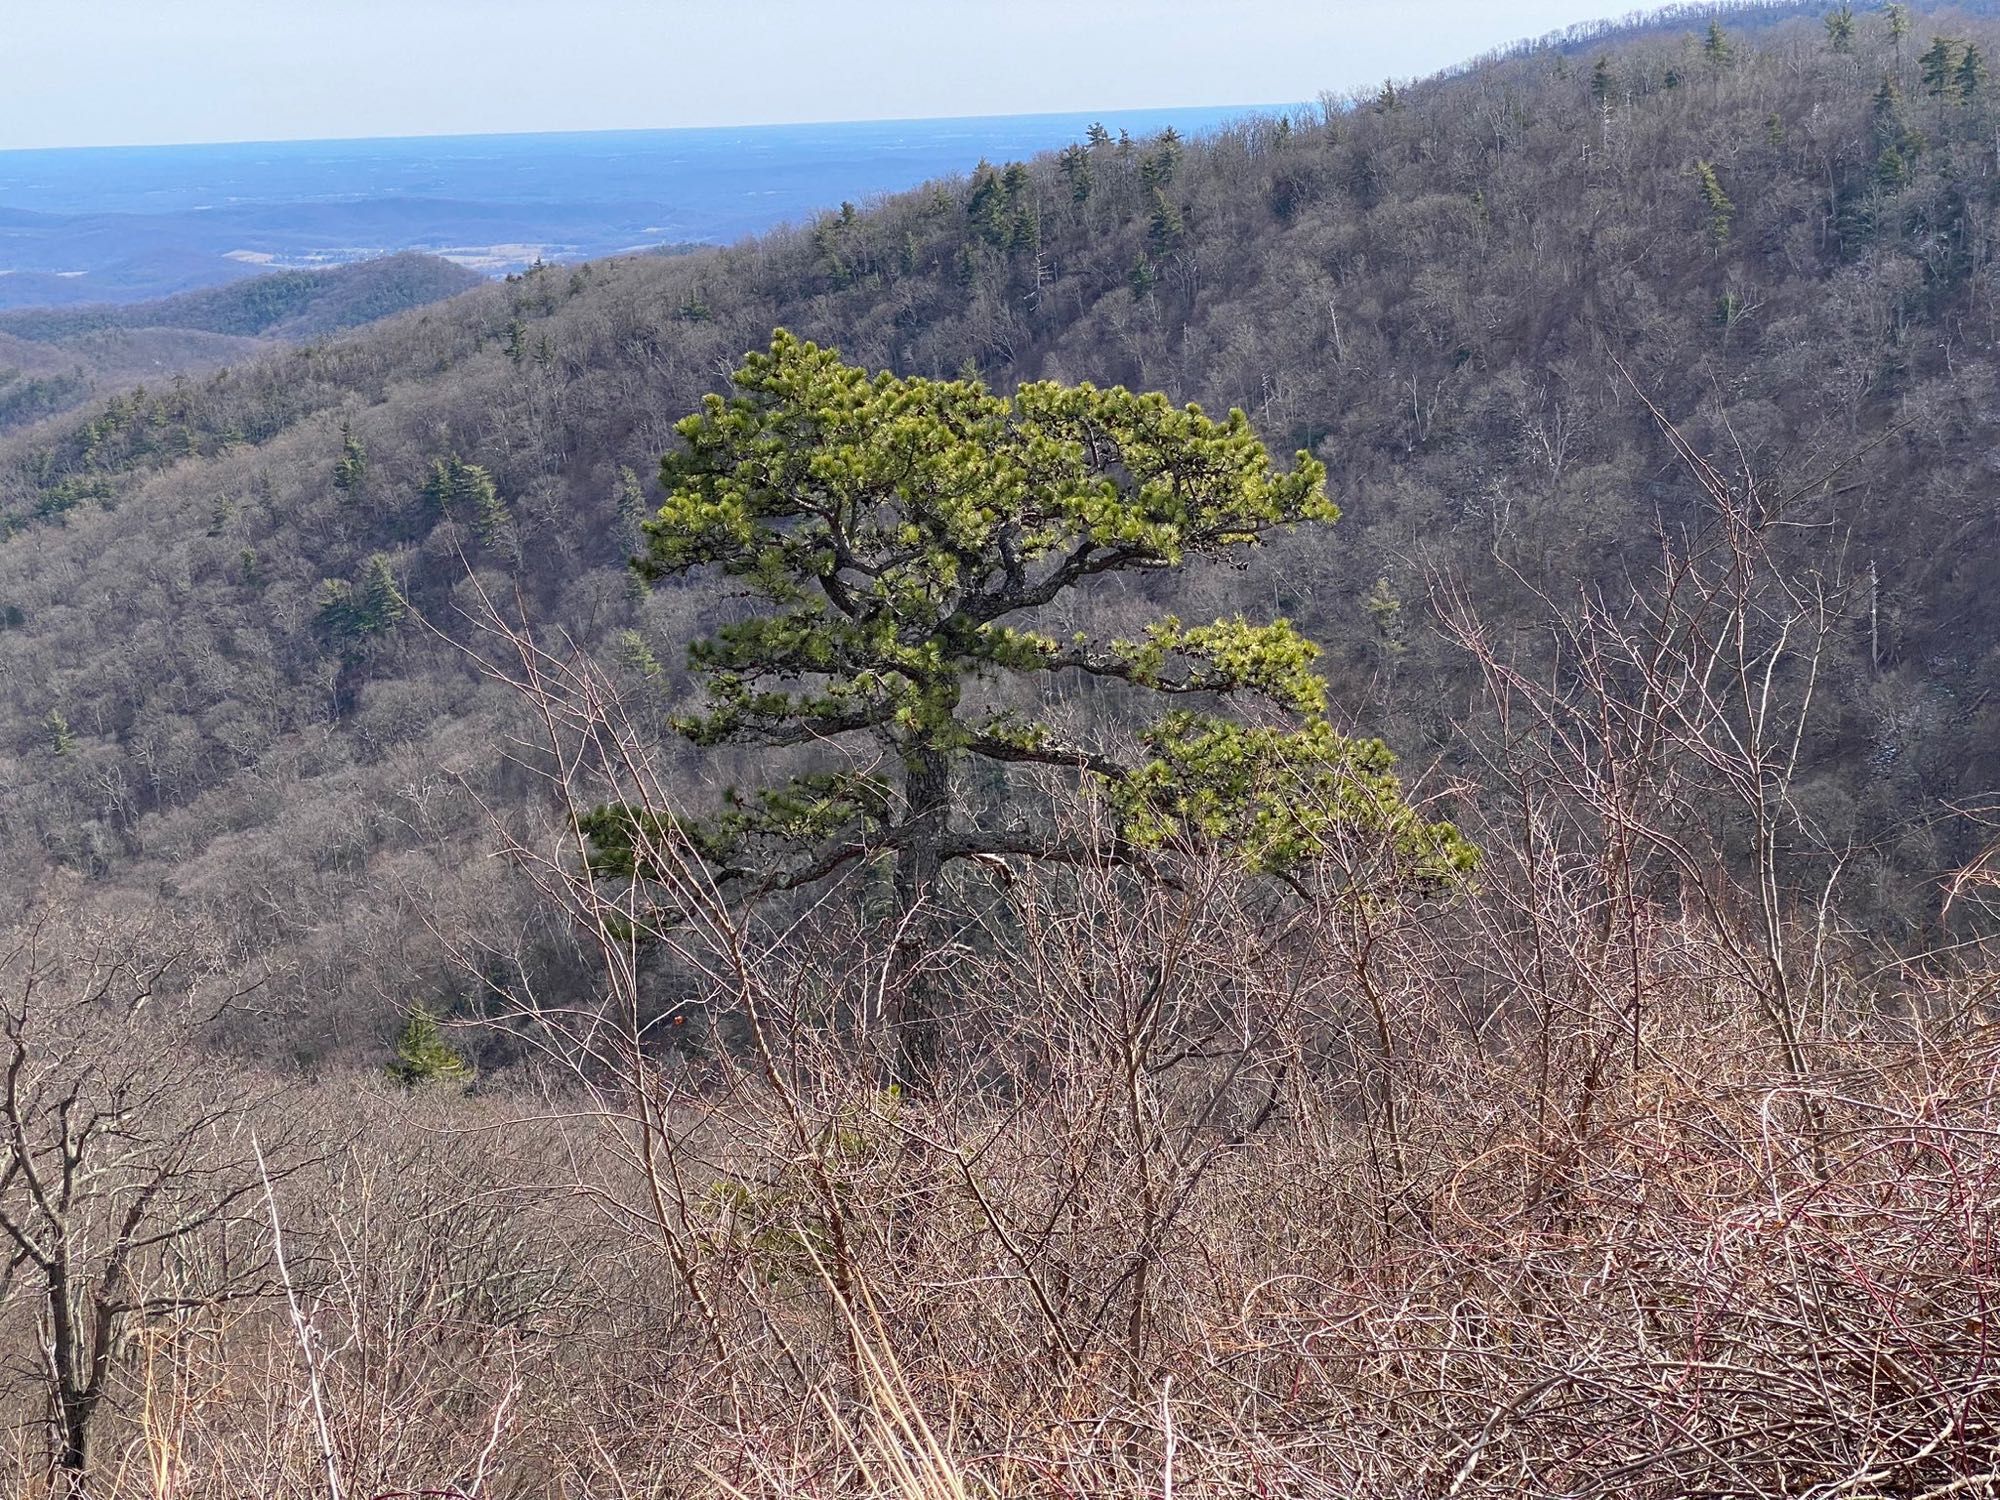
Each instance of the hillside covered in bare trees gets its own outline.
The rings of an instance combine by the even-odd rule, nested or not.
[[[1129,1494],[1950,1496],[1999,1486],[1993,904],[2000,691],[1995,382],[2000,376],[2000,14],[1792,4],[1688,8],[1190,140],[1105,134],[722,250],[551,267],[207,378],[134,390],[0,440],[0,890],[21,914],[0,952],[0,1408],[7,1464],[97,1495]]]

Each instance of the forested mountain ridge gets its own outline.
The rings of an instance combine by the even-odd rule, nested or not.
[[[274,342],[298,342],[337,333],[482,285],[482,276],[436,257],[404,253],[321,271],[289,271],[249,277],[224,286],[143,303],[24,309],[0,313],[0,433],[84,403],[94,394],[139,380],[201,375],[260,356]]]
[[[1763,7],[1533,50],[1288,119],[1251,119],[1206,141],[1093,139],[719,252],[551,268],[221,376],[134,392],[0,445],[0,852],[22,888],[54,867],[227,914],[244,949],[281,956],[290,999],[314,998],[298,1032],[337,1046],[439,970],[412,906],[498,924],[508,911],[465,788],[523,794],[505,753],[513,705],[401,607],[451,632],[470,590],[462,558],[545,625],[628,660],[635,694],[672,695],[645,660],[672,662],[713,599],[633,589],[623,568],[674,422],[780,323],[862,362],[910,372],[1117,382],[1247,412],[1273,450],[1316,453],[1347,516],[1326,545],[1286,544],[1249,574],[1199,573],[1183,613],[1220,613],[1251,587],[1327,646],[1346,710],[1417,762],[1450,755],[1466,674],[1425,625],[1426,581],[1448,577],[1532,654],[1548,596],[1644,576],[1656,526],[1694,524],[1703,504],[1653,408],[1738,481],[1809,493],[1809,531],[1849,625],[1812,752],[1818,816],[1857,844],[1879,908],[1922,915],[1928,879],[1967,853],[1944,807],[1996,784],[2000,611],[1992,592],[1996,302],[1995,22],[1955,11],[1921,11],[1906,35],[1872,11],[1830,30],[1819,7]]]
[[[279,271],[212,288],[148,302],[0,312],[0,333],[36,342],[55,343],[107,329],[171,328],[242,337],[302,339],[338,332],[482,285],[484,277],[437,256],[410,253],[383,257],[331,269]]]

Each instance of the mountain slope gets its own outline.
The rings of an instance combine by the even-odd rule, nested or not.
[[[330,638],[317,601],[383,556],[415,608],[443,632],[463,634],[464,556],[544,623],[604,650],[636,629],[665,661],[723,602],[688,592],[632,598],[621,564],[670,425],[779,322],[867,362],[910,371],[1129,383],[1248,412],[1273,449],[1316,452],[1348,517],[1327,542],[1285,544],[1245,574],[1202,572],[1175,586],[1182,614],[1288,611],[1326,645],[1344,705],[1417,762],[1455,759],[1472,676],[1427,628],[1426,580],[1449,577],[1528,661],[1545,651],[1545,599],[1627,588],[1657,562],[1656,529],[1699,528],[1705,503],[1653,408],[1736,480],[1809,495],[1794,552],[1821,563],[1840,622],[1810,753],[1814,816],[1854,854],[1864,909],[1922,917],[1930,880],[1973,847],[1947,808],[2000,785],[2000,610],[1984,562],[1994,554],[2000,263],[1994,256],[2000,94],[1971,67],[1964,87],[1927,89],[1922,59],[1942,33],[2000,58],[2000,26],[1931,12],[1900,42],[1865,15],[1848,51],[1790,5],[1730,16],[1719,48],[1699,22],[1533,50],[1306,117],[1247,121],[1204,142],[1105,143],[952,181],[732,250],[547,270],[204,382],[128,396],[0,448],[0,717],[0,847],[24,884],[49,862],[231,914],[245,949],[281,956],[296,998],[326,1033],[438,976],[419,912],[504,925],[510,897],[484,862],[474,792],[523,806],[533,784],[507,751],[515,707],[441,638],[412,627],[363,648]],[[485,539],[424,497],[429,466],[454,455],[493,472],[510,519]],[[557,962],[521,937],[520,968]],[[735,768],[713,761],[686,774],[720,782]]]
[[[352,328],[407,309],[449,297],[483,284],[483,277],[435,256],[401,254],[325,270],[277,272],[156,301],[66,309],[28,309],[0,314],[0,334],[43,343],[67,343],[81,335],[108,329],[179,329],[234,336],[302,340]]]
[[[258,356],[276,342],[299,342],[350,329],[484,285],[480,275],[435,257],[407,253],[323,271],[296,271],[262,275],[153,302],[113,305],[39,307],[0,313],[0,433],[81,403],[95,391],[136,381],[200,375]]]

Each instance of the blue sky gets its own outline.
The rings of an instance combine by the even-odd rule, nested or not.
[[[746,124],[1291,102],[1396,76],[1423,73],[1515,38],[1633,8],[1584,0],[1204,0],[498,0],[15,0],[0,27],[0,148]]]

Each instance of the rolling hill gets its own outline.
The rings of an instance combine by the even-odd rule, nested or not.
[[[274,344],[305,341],[349,329],[483,285],[482,276],[436,257],[403,254],[323,271],[297,271],[260,275],[151,302],[26,308],[0,314],[0,433],[76,405],[105,387],[206,374],[265,352]]]

